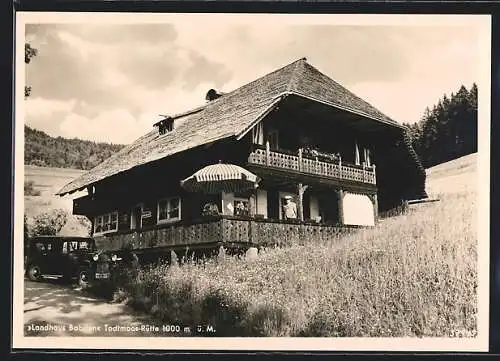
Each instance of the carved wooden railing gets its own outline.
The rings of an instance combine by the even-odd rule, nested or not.
[[[257,148],[249,154],[248,162],[251,164],[260,165],[273,168],[290,170],[332,178],[359,182],[372,184],[376,184],[376,174],[375,165],[369,166],[355,166],[342,164],[340,160],[339,164],[315,159],[307,158],[303,156],[301,151],[296,155]]]
[[[304,244],[315,240],[327,242],[336,240],[342,234],[355,230],[360,227],[354,227],[315,223],[295,220],[291,221],[283,221],[266,219],[246,218],[230,216],[217,216],[188,223],[182,223],[154,228],[115,233],[95,237],[97,248],[107,250],[118,250],[122,249],[139,250],[155,249],[159,248],[210,247],[227,244],[233,244],[262,246],[281,245]]]

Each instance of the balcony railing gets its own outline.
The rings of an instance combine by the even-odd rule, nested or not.
[[[264,166],[272,168],[290,170],[298,172],[343,180],[346,180],[371,184],[376,184],[376,176],[375,165],[369,166],[365,166],[343,165],[340,160],[339,163],[329,162],[321,160],[308,158],[303,156],[301,151],[296,155],[281,152],[271,151],[268,149],[263,149],[257,148],[249,155],[248,162],[251,164]]]
[[[170,225],[165,227],[113,233],[94,237],[98,248],[105,250],[119,250],[123,249],[140,250],[160,248],[211,247],[222,245],[238,244],[243,245],[266,246],[304,244],[313,241],[331,242],[337,240],[341,235],[355,231],[360,227],[352,226],[342,226],[299,221],[285,221],[265,219],[242,218],[227,216],[214,216],[207,219],[185,224]]]

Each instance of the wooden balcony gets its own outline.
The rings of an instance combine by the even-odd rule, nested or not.
[[[354,227],[322,224],[300,221],[282,221],[265,219],[245,218],[240,218],[232,216],[216,216],[187,223],[182,223],[150,229],[144,229],[97,236],[94,236],[98,248],[106,250],[117,250],[126,249],[138,251],[161,249],[208,248],[223,246],[247,248],[253,246],[263,246],[305,244],[314,240],[329,242],[338,239],[340,235],[354,230],[360,227]]]
[[[299,150],[298,155],[282,152],[272,151],[268,149],[262,149],[258,148],[251,152],[248,159],[248,163],[252,165],[256,165],[280,170],[284,170],[329,178],[339,180],[344,180],[368,184],[376,185],[376,176],[375,165],[370,167],[342,164],[340,160],[339,163],[321,160],[318,160],[318,158],[304,157]]]

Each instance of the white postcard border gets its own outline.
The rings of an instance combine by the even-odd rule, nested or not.
[[[258,14],[172,14],[120,13],[66,13],[18,12],[16,16],[15,127],[15,146],[14,239],[13,326],[12,348],[47,349],[89,349],[166,350],[262,350],[297,351],[462,351],[479,352],[488,350],[489,322],[489,209],[490,162],[489,155],[490,144],[491,34],[491,17],[487,15],[322,15]],[[459,338],[266,338],[249,338],[107,337],[24,337],[23,306],[23,230],[24,199],[23,190],[24,168],[24,90],[25,79],[23,45],[25,38],[25,23],[165,23],[192,21],[197,24],[222,23],[268,22],[284,24],[373,25],[395,25],[399,26],[420,25],[476,25],[480,32],[481,41],[478,50],[481,55],[481,77],[478,81],[478,234],[479,241],[478,254],[479,279],[478,290],[478,335],[475,339]]]

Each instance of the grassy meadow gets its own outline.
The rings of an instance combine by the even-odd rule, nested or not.
[[[373,228],[360,231],[342,238],[338,242],[326,244],[312,240],[308,247],[295,246],[281,249],[267,249],[256,257],[241,260],[225,256],[200,264],[188,263],[174,267],[160,265],[136,271],[123,282],[120,296],[136,307],[144,310],[165,321],[187,325],[210,324],[216,327],[216,336],[341,336],[354,337],[365,336],[430,337],[475,336],[477,328],[477,239],[475,173],[476,154],[429,169],[427,189],[431,197],[438,197],[441,201],[411,206],[407,214],[386,219]]]

